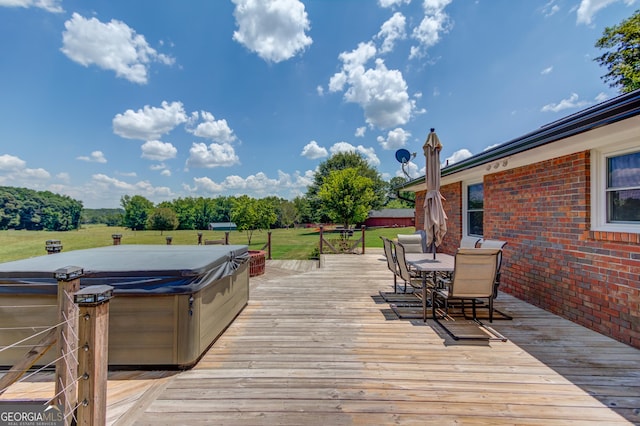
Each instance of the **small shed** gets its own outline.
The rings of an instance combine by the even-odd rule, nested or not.
[[[395,209],[388,209],[374,210],[370,211],[367,219],[365,220],[364,225],[369,228],[372,227],[408,227],[415,226],[415,210],[412,208],[397,208]]]
[[[213,222],[215,223],[210,223],[208,227],[208,230],[213,231],[226,231],[237,230],[237,227],[235,223],[231,222]]]

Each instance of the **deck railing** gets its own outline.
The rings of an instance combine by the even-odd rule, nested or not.
[[[353,235],[353,230],[339,230],[339,237],[332,239],[326,239],[324,235],[324,226],[319,226],[319,235],[320,239],[319,244],[319,253],[322,254],[329,253],[333,254],[348,253],[357,253],[356,248],[361,245],[362,247],[361,254],[365,254],[365,236],[366,226],[361,226],[361,234],[360,238],[353,240],[349,238]]]
[[[49,407],[54,407],[61,418],[55,419],[66,425],[77,424],[104,424],[106,417],[106,402],[109,301],[112,295],[112,286],[92,286],[80,290],[80,279],[84,271],[77,267],[67,267],[55,271],[55,277],[58,282],[57,305],[58,316],[56,324],[51,326],[32,326],[24,328],[38,331],[11,344],[0,347],[0,352],[22,348],[28,348],[25,354],[7,371],[0,378],[0,395],[7,391],[13,384],[25,381],[39,373],[55,366],[55,388],[53,397],[43,403],[43,411]],[[53,361],[36,369],[32,368],[52,346],[56,348],[56,355]],[[43,309],[43,305],[24,306],[2,306],[2,309],[19,309],[25,311],[32,309]],[[20,327],[4,328],[0,327],[0,331],[14,332]]]

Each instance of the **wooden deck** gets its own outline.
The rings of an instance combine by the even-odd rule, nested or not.
[[[634,349],[501,293],[495,307],[514,316],[512,321],[494,321],[494,328],[510,339],[506,341],[459,343],[449,338],[430,320],[399,320],[377,294],[392,289],[392,279],[381,252],[368,250],[366,255],[325,255],[321,269],[309,268],[300,274],[292,264],[279,268],[268,264],[265,276],[252,278],[250,304],[194,368],[183,372],[111,372],[108,387],[108,424],[169,424],[284,425],[483,424],[581,425],[640,424],[640,350]],[[51,397],[53,385],[42,376],[27,383],[16,384],[1,399]]]

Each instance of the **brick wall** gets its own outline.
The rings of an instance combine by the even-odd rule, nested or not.
[[[577,323],[640,349],[640,234],[590,231],[590,154],[586,151],[527,166],[484,176],[484,238],[506,240],[503,265],[501,290]],[[448,233],[441,251],[454,253],[462,233],[462,205],[461,182],[441,188],[446,199],[445,208],[449,217]],[[421,214],[422,204],[417,203],[418,218]]]

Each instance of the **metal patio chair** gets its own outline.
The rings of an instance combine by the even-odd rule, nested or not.
[[[491,335],[501,340],[507,340],[503,336],[483,324],[477,317],[477,299],[486,299],[489,311],[489,322],[493,322],[494,283],[495,283],[501,249],[495,248],[460,248],[455,255],[455,267],[451,280],[444,281],[444,288],[436,288],[432,290],[431,295],[432,315],[434,320],[452,337],[456,340],[464,338],[476,339],[481,338],[486,340],[487,336],[461,337],[452,331],[438,318],[436,306],[442,305],[444,313],[443,318],[447,317],[449,313],[449,303],[453,301],[461,307],[464,317],[465,301],[471,301],[472,313],[472,319],[476,324],[489,330]]]

